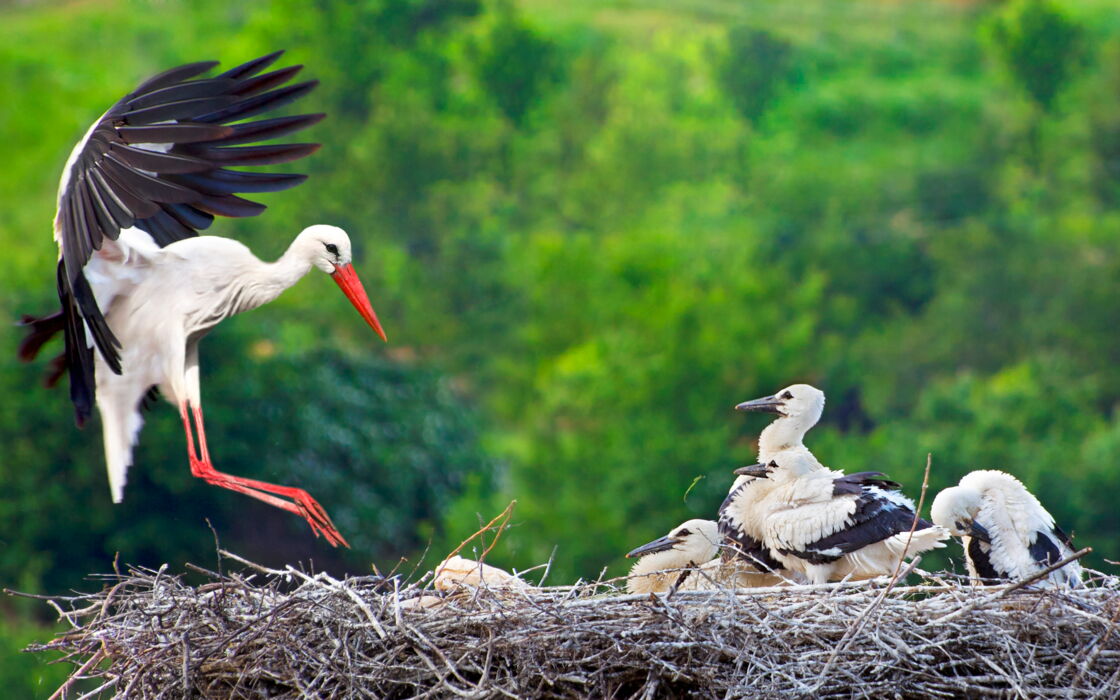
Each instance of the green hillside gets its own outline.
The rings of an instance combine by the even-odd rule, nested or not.
[[[426,567],[516,498],[519,505],[492,562],[525,568],[552,559],[551,582],[624,572],[623,553],[687,518],[714,515],[737,467],[750,462],[763,418],[732,413],[733,404],[805,380],[827,391],[825,417],[808,442],[827,465],[887,472],[916,497],[927,454],[933,453],[932,490],[945,487],[973,468],[1002,468],[1024,480],[1100,566],[1120,556],[1120,362],[1120,17],[1108,2],[917,3],[815,2],[367,0],[356,2],[97,1],[0,4],[0,122],[5,166],[0,172],[0,309],[6,318],[51,310],[54,300],[51,224],[60,166],[90,122],[142,78],[178,63],[215,58],[229,66],[279,48],[323,83],[301,106],[330,116],[305,136],[325,146],[298,169],[313,176],[295,191],[263,196],[270,209],[258,218],[219,221],[210,232],[237,238],[272,260],[306,224],[337,223],[355,239],[357,265],[391,342],[382,346],[322,275],[314,274],[261,310],[227,321],[202,344],[204,401],[215,464],[226,472],[306,487],[325,505],[354,549],[333,553],[294,517],[190,477],[177,413],[163,403],[148,414],[123,505],[110,504],[97,422],[78,432],[64,391],[39,386],[47,357],[30,367],[14,359],[21,330],[0,323],[0,442],[6,450],[0,464],[0,578],[5,586],[55,592],[97,585],[81,577],[120,561],[151,565],[214,562],[212,526],[225,547],[272,566],[306,559],[336,571]],[[6,602],[13,622],[33,614]]]

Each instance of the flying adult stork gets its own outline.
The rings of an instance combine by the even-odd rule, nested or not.
[[[1014,476],[998,470],[976,470],[964,476],[958,485],[944,489],[934,499],[931,509],[931,520],[962,540],[965,551],[967,569],[976,582],[989,584],[1007,580],[1025,579],[1072,555],[1074,549],[1071,541],[1035,496]],[[1040,586],[1081,586],[1082,568],[1076,560],[1049,574]]]
[[[198,343],[221,320],[271,301],[315,267],[329,273],[365,320],[384,339],[385,335],[351,263],[350,238],[336,226],[314,225],[302,231],[278,261],[262,263],[240,242],[215,236],[196,237],[218,216],[241,217],[257,215],[266,207],[235,195],[282,190],[302,183],[306,175],[230,170],[227,166],[258,166],[294,161],[319,149],[316,143],[250,145],[312,126],[325,115],[313,114],[249,120],[301,97],[315,87],[317,80],[285,85],[303,67],[298,65],[265,72],[283,52],[275,52],[211,77],[200,77],[218,64],[215,60],[176,67],[146,80],[103,114],[74,148],[61,175],[53,233],[60,250],[56,281],[62,311],[42,318],[24,317],[30,332],[20,347],[20,357],[31,361],[48,338],[63,330],[66,350],[55,362],[47,384],[53,384],[67,371],[79,428],[88,419],[95,401],[101,416],[109,482],[114,503],[122,501],[126,475],[142,422],[141,405],[156,387],[179,409],[185,430],[191,473],[209,483],[239,492],[304,517],[314,531],[336,546],[346,544],[323,509],[306,491],[222,473],[214,468],[206,443],[199,384]],[[197,432],[198,452],[192,434],[192,419]]]

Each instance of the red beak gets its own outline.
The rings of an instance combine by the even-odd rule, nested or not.
[[[382,339],[387,342],[387,337],[371,305],[363,286],[351,264],[336,265],[336,270],[331,276],[364,319]]]

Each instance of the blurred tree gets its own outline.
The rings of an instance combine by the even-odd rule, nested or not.
[[[717,82],[741,116],[751,122],[757,122],[765,112],[783,85],[794,77],[793,48],[789,42],[776,36],[770,32],[739,24],[728,31],[725,51],[715,54],[714,69]]]
[[[1095,91],[1089,99],[1089,145],[1094,156],[1092,164],[1092,188],[1103,206],[1111,209],[1120,206],[1120,42],[1113,42],[1103,51],[1101,80],[1105,88]]]
[[[537,104],[547,84],[556,78],[558,69],[556,48],[552,41],[535,30],[520,17],[509,3],[503,3],[484,43],[478,50],[476,70],[479,80],[504,116],[517,128],[523,127],[529,110]]]
[[[1001,59],[1007,66],[1019,87],[1045,112],[1052,112],[1057,96],[1071,82],[1077,69],[1087,58],[1084,30],[1051,0],[1020,0],[1011,4],[997,16],[992,25],[992,34]]]
[[[353,549],[342,556],[360,567],[373,560],[380,566],[424,547],[439,528],[445,511],[463,489],[468,473],[490,491],[495,465],[479,445],[479,421],[467,403],[451,389],[450,380],[431,368],[323,349],[301,356],[277,356],[261,362],[250,357],[225,367],[210,383],[222,388],[211,392],[217,404],[226,406],[227,436],[223,439],[225,470],[251,469],[281,483],[298,483],[312,493],[324,506]],[[253,417],[253,431],[259,438],[248,441],[234,414]],[[256,540],[254,549],[270,548],[279,556],[285,543]],[[240,530],[250,537],[256,526],[242,521]],[[288,530],[302,529],[304,524],[291,518]]]
[[[1052,113],[1055,109],[1058,97],[1072,82],[1078,68],[1086,64],[1088,52],[1084,30],[1061,9],[1049,0],[1020,0],[1011,4],[996,16],[991,26],[991,32],[998,55],[1010,72],[1017,85],[1032,101],[1043,115]],[[1029,116],[1026,136],[1028,165],[1037,173],[1042,167],[1042,149],[1041,114],[1036,113]]]

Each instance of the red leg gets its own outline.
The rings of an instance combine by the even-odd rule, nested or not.
[[[277,485],[218,472],[213,466],[209,455],[204,431],[201,407],[193,408],[195,425],[198,433],[200,459],[196,457],[194,441],[186,404],[181,407],[192,475],[204,479],[208,483],[244,494],[305,518],[316,535],[322,534],[333,546],[349,546],[333,524],[326,512],[309,493],[302,489]],[[281,496],[291,500],[276,497]]]

